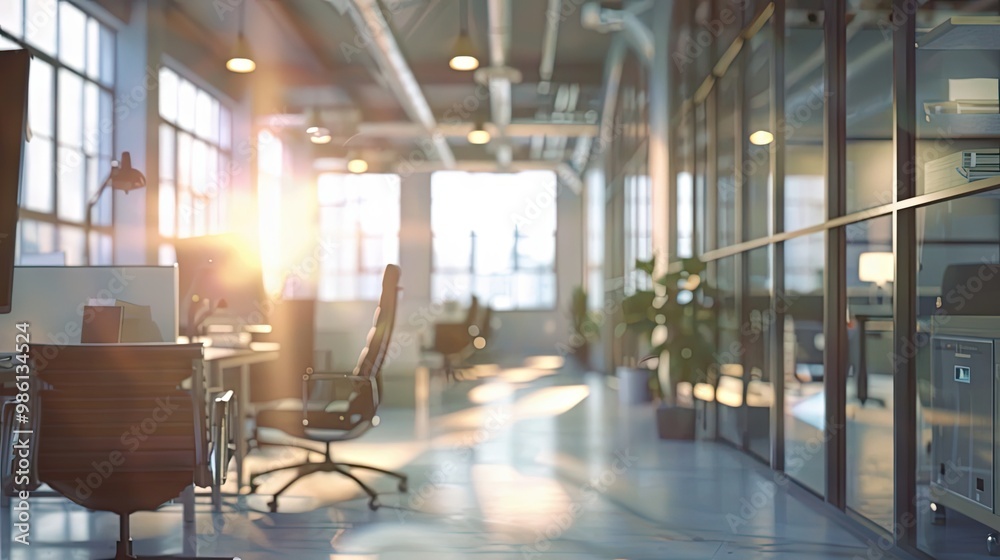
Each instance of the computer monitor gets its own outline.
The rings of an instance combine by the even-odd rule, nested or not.
[[[190,336],[196,334],[198,328],[208,316],[223,317],[236,326],[266,323],[271,306],[264,288],[258,248],[248,238],[238,234],[217,235],[180,239],[175,242],[176,260],[178,267],[179,319],[181,332]]]
[[[27,109],[30,56],[27,50],[0,51],[0,72],[5,84],[0,89],[0,313],[11,313],[13,297],[13,277],[15,261],[16,233],[19,209],[22,164],[27,125]]]

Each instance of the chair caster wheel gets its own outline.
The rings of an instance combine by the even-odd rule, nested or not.
[[[987,537],[987,550],[990,556],[995,557],[1000,555],[1000,533],[994,532],[990,532]]]
[[[369,506],[370,510],[375,511],[382,505],[380,503],[376,498],[372,498],[369,502]]]
[[[408,484],[406,479],[401,479],[398,485],[398,491],[404,493],[408,492]]]
[[[276,499],[273,500],[268,502],[267,506],[268,505],[269,509],[272,513],[277,511],[278,504]]]

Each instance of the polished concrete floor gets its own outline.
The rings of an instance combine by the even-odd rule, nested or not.
[[[410,475],[409,493],[399,493],[392,478],[367,474],[359,475],[382,493],[383,508],[370,512],[363,494],[348,480],[336,474],[315,474],[294,485],[279,502],[279,513],[268,513],[266,496],[253,495],[227,499],[224,513],[212,514],[206,496],[200,497],[196,524],[182,524],[179,504],[132,516],[136,554],[224,555],[249,560],[282,559],[322,560],[396,558],[733,559],[888,558],[875,544],[861,540],[819,509],[817,503],[753,459],[723,444],[661,441],[657,439],[651,405],[620,407],[604,376],[549,369],[550,364],[536,361],[520,368],[478,368],[480,379],[445,385],[435,379],[426,390],[432,397],[416,409],[385,410],[379,426],[361,439],[335,447],[338,459],[400,469]],[[10,542],[10,516],[3,517],[2,559],[82,559],[110,557],[118,532],[114,515],[89,512],[58,498],[34,498],[31,503],[31,546]],[[267,447],[253,452],[247,468],[257,470],[301,460],[305,454],[285,448]],[[261,493],[281,487],[291,474],[276,473],[263,482]]]

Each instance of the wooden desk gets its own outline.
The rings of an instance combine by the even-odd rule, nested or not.
[[[247,348],[225,348],[208,346],[204,348],[204,359],[206,363],[206,390],[209,394],[233,388],[237,398],[237,412],[239,420],[234,427],[234,434],[236,441],[236,451],[235,456],[237,475],[237,493],[241,492],[244,485],[243,461],[248,451],[248,439],[245,432],[250,404],[250,383],[249,378],[251,365],[276,360],[279,356],[279,347],[278,343],[254,342]],[[217,511],[221,511],[221,491],[213,484],[212,495],[213,508]],[[239,373],[235,386],[226,383],[224,371],[237,368]]]

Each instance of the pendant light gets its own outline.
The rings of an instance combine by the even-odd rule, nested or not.
[[[483,122],[479,121],[475,125],[473,129],[467,134],[467,139],[469,143],[479,145],[485,144],[489,142],[491,138],[490,132],[486,131]]]
[[[248,0],[244,0],[240,8],[240,17],[239,28],[237,38],[233,48],[232,55],[226,63],[227,70],[236,73],[250,73],[255,70],[256,65],[250,52],[249,45],[244,36],[245,16],[246,4]]]
[[[476,49],[468,34],[467,23],[468,18],[467,9],[467,0],[461,0],[459,14],[460,12],[460,29],[459,34],[452,48],[451,57],[449,63],[450,68],[457,71],[472,71],[479,67],[479,61],[476,55]]]

